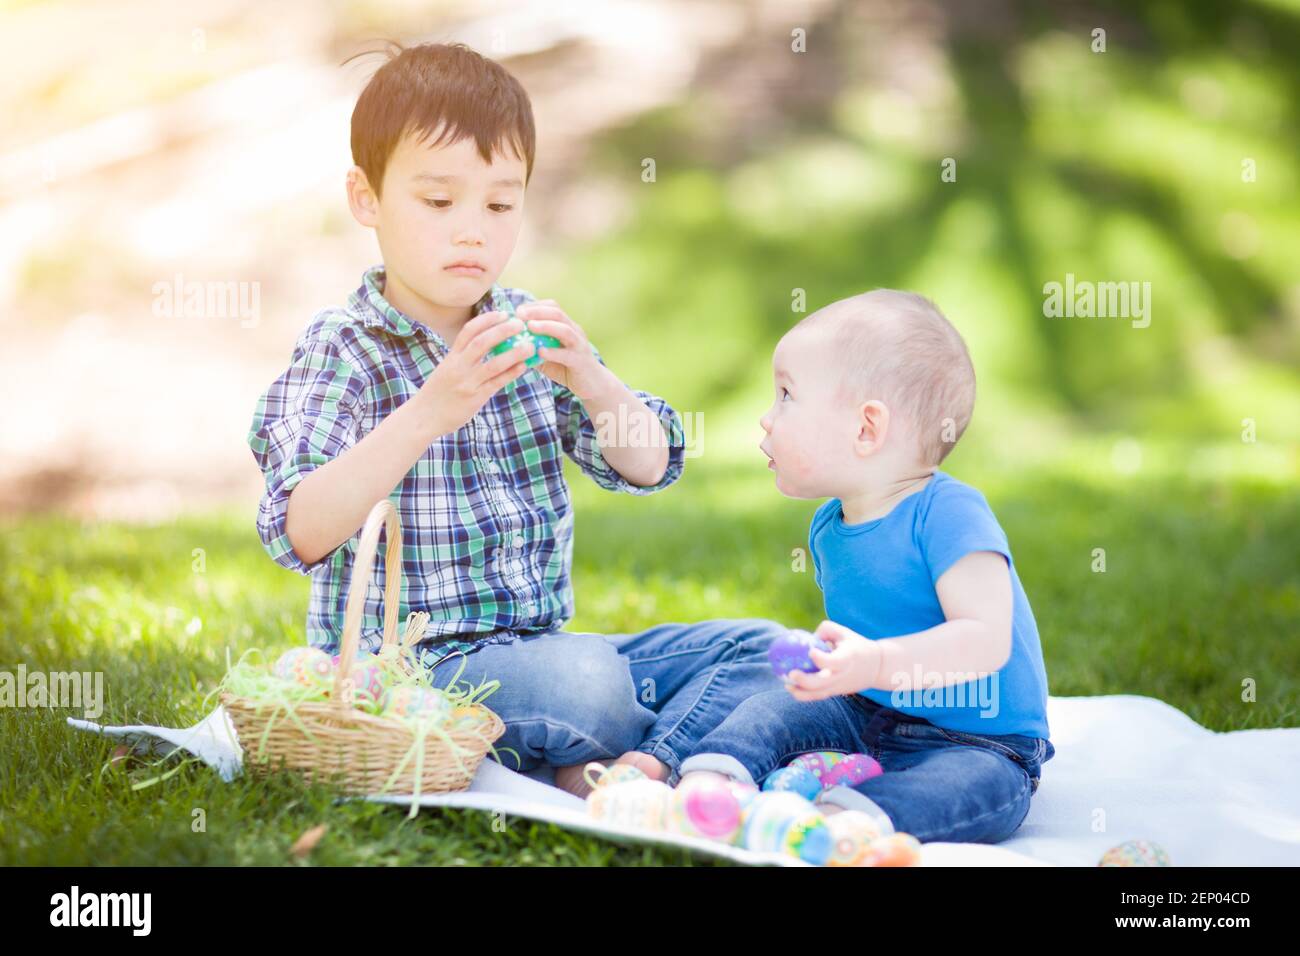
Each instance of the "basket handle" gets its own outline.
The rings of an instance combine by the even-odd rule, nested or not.
[[[373,506],[364,524],[352,572],[345,612],[339,664],[334,687],[334,699],[341,706],[348,706],[351,702],[344,699],[344,684],[349,678],[360,640],[361,618],[381,528],[386,530],[384,613],[383,646],[395,646],[402,574],[401,564],[402,542],[400,524],[396,510],[389,499],[382,499]]]

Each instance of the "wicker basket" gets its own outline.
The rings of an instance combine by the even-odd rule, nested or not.
[[[359,645],[362,609],[382,526],[387,532],[383,647],[395,647],[401,583],[401,533],[397,513],[387,498],[374,505],[363,528],[348,593],[338,671],[330,700],[298,703],[291,718],[275,704],[222,692],[221,699],[243,744],[246,765],[256,773],[285,768],[299,770],[310,780],[329,780],[351,794],[446,792],[466,789],[491,744],[505,732],[499,715],[479,703],[491,719],[479,728],[451,730],[448,738],[462,749],[455,753],[445,738],[433,733],[424,733],[421,747],[415,748],[419,735],[411,722],[366,713],[351,704],[350,687],[345,687]]]

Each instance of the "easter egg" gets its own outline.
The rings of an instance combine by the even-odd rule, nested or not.
[[[329,655],[317,648],[309,647],[296,647],[284,652],[272,666],[272,674],[280,679],[325,693],[331,689],[334,681],[334,671]]]
[[[728,789],[736,799],[742,812],[742,817],[760,791],[757,787],[750,783],[729,780],[725,783]]]
[[[830,866],[846,867],[865,866],[870,845],[882,836],[881,828],[874,818],[860,811],[847,810],[831,814],[826,819],[833,843],[832,852],[828,862]]]
[[[452,731],[474,731],[485,727],[492,721],[485,708],[477,704],[457,704],[450,710],[447,720],[447,728]]]
[[[828,653],[831,649],[826,643],[807,631],[792,629],[772,641],[768,653],[769,662],[777,676],[784,678],[793,670],[815,672],[820,669],[812,660],[808,652],[813,647]]]
[[[673,792],[667,820],[667,826],[675,832],[731,843],[739,833],[742,819],[741,802],[726,781],[708,777],[692,777],[683,781]]]
[[[857,865],[875,867],[904,867],[920,865],[921,857],[921,842],[909,833],[892,833],[872,840],[868,845],[862,862]]]
[[[527,346],[530,351],[524,363],[527,368],[534,368],[542,364],[544,360],[537,352],[541,347],[560,348],[563,344],[557,339],[548,335],[531,332],[526,326],[524,331],[508,338],[490,350],[491,355],[503,354],[518,345]],[[494,286],[491,291],[492,310],[504,313],[510,320],[517,317],[513,302],[502,292],[498,286]]]
[[[1124,842],[1106,851],[1097,865],[1107,867],[1166,867],[1172,865],[1168,854],[1160,845],[1146,840],[1137,839]]]
[[[490,354],[495,355],[503,354],[518,345],[522,345],[530,348],[530,353],[524,360],[525,367],[534,368],[543,363],[544,359],[539,355],[537,350],[544,347],[551,348],[560,348],[561,344],[558,339],[548,335],[530,332],[527,330],[510,337],[492,349]]]
[[[664,782],[646,778],[638,780],[625,781],[594,789],[586,798],[588,811],[591,816],[611,825],[660,831],[665,828],[669,805],[674,791]]]
[[[823,865],[829,860],[832,850],[832,837],[825,818],[812,803],[796,793],[785,791],[767,791],[755,796],[746,813],[742,842],[746,848],[759,852],[774,852],[787,854],[814,865]]]
[[[635,765],[615,763],[607,766],[596,761],[587,764],[584,770],[584,776],[593,788],[607,786],[637,780],[648,779],[647,775]]]
[[[444,694],[418,686],[404,685],[390,689],[385,696],[381,714],[385,716],[411,720],[440,720],[448,716],[452,706]]]
[[[810,771],[820,779],[829,770],[844,760],[847,755],[843,753],[831,751],[819,751],[807,753],[795,758],[788,763],[786,767],[797,767]]]
[[[868,755],[856,753],[846,755],[821,775],[821,781],[823,788],[842,786],[854,787],[884,772],[878,761]]]
[[[352,681],[355,703],[367,709],[376,709],[380,704],[387,686],[387,673],[382,663],[373,655],[367,652],[359,651],[348,673],[348,679]],[[336,654],[332,659],[333,666],[338,667],[340,656]]]
[[[811,801],[824,789],[821,780],[810,770],[795,766],[788,766],[779,769],[768,775],[763,784],[763,792],[786,791],[796,793]]]

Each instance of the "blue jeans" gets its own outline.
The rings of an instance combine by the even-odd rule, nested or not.
[[[885,832],[906,832],[923,841],[998,843],[1012,835],[1029,812],[1031,796],[1038,788],[1042,765],[1056,753],[1051,742],[1043,738],[1018,735],[980,735],[944,729],[925,720],[882,706],[859,693],[801,703],[782,687],[753,696],[699,742],[695,750],[679,767],[679,773],[706,769],[756,784],[800,754],[817,751],[868,753],[879,762],[885,772],[854,787],[838,786],[822,791],[816,802],[863,811],[874,818]]]
[[[520,637],[509,643],[487,645],[465,656],[454,655],[435,665],[431,675],[433,685],[444,688],[464,662],[457,686],[475,685],[487,679],[499,680],[502,686],[484,701],[506,724],[505,734],[495,745],[499,751],[514,750],[519,759],[504,751],[500,762],[525,774],[544,765],[568,766],[642,750],[669,766],[669,783],[676,783],[678,766],[700,738],[710,732],[746,699],[782,686],[769,665],[767,653],[771,640],[787,628],[766,619],[726,619],[687,624],[663,624],[638,633],[615,635],[555,631]]]

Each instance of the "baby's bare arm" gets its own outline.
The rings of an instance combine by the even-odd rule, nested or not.
[[[1010,572],[1006,559],[996,552],[982,551],[966,554],[942,575],[936,583],[936,591],[946,619],[941,625],[914,634],[875,641],[882,655],[873,690],[909,690],[964,682],[971,673],[989,674],[1005,665],[1011,653],[1013,600]],[[919,672],[923,684],[913,682]]]
[[[814,673],[790,671],[788,689],[796,699],[808,701],[868,690],[911,691],[968,682],[973,676],[991,673],[1006,665],[1011,649],[1013,599],[1009,567],[1003,555],[983,550],[965,555],[940,577],[935,587],[946,618],[945,623],[912,634],[872,640],[831,621],[823,621],[816,633],[833,648],[828,652],[812,649],[809,656],[820,669]]]

